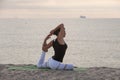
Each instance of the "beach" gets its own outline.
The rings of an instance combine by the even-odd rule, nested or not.
[[[18,19],[14,18],[16,19],[0,19],[0,80],[120,80],[120,29],[119,24],[120,26],[120,19]],[[29,69],[29,66],[35,66],[37,63],[39,59],[40,55],[42,51],[41,49],[43,41],[45,37],[49,32],[52,29],[56,27],[59,23],[64,23],[67,36],[66,34],[65,40],[68,45],[68,49],[67,50],[64,58],[63,63],[67,63],[74,64],[72,65],[79,67],[74,70],[70,71],[59,70],[41,69],[37,69],[34,67]],[[47,61],[54,53],[53,48],[49,48],[48,53],[46,55],[45,61]],[[21,66],[27,66],[27,71],[26,68],[21,69]],[[55,39],[54,35],[50,40],[51,40]]]
[[[56,70],[46,69],[48,70],[43,69],[33,70],[29,70],[9,69],[9,66],[27,66],[24,64],[19,65],[9,64],[0,64],[0,80],[120,80],[120,68],[116,68],[102,67],[92,67],[83,69],[71,70],[70,71],[64,70]],[[34,65],[32,64],[28,64],[30,65],[26,65],[29,66]]]
[[[53,29],[58,25],[61,23],[64,23],[66,34],[65,40],[68,46],[64,59],[63,63],[69,63],[79,67],[108,67],[119,68],[120,66],[120,26],[119,28],[120,23],[120,19],[81,19],[77,18],[69,19],[26,19],[13,18],[9,19],[0,19],[0,64],[37,64],[37,62],[39,58],[42,51],[41,49],[43,41],[46,35]],[[54,53],[53,48],[50,48],[46,56],[46,60],[52,56],[54,55]],[[50,41],[54,39],[55,39],[53,35],[50,40]]]
[[[120,80],[120,0],[0,0],[0,80]],[[54,70],[50,69],[51,67],[56,65],[57,69],[61,67],[65,69],[73,66],[72,70]],[[60,27],[60,33],[58,36],[54,35],[55,32],[60,24],[64,24],[64,27]],[[42,64],[42,60],[45,65],[38,65],[42,67],[38,69],[37,64]],[[48,34],[50,36],[49,41],[45,39]],[[59,64],[56,60],[61,62],[64,66]],[[47,50],[42,50],[48,47],[51,47]],[[49,66],[49,68],[44,68],[44,66]],[[60,45],[61,43],[65,43],[65,45]],[[64,40],[63,37],[64,32],[65,33]],[[53,33],[52,37],[50,33]],[[58,41],[55,41],[57,37]],[[51,60],[53,57],[55,60]],[[65,48],[67,44],[67,49]]]

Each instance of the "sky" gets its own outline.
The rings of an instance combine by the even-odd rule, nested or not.
[[[80,16],[86,16],[88,18],[120,18],[120,0],[0,0],[0,18],[80,18]]]

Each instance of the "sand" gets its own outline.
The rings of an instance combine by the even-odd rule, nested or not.
[[[20,65],[8,64],[0,64],[0,80],[120,80],[120,68],[116,68],[100,67],[95,67],[80,69],[82,68],[77,68],[73,70],[69,71],[63,70],[56,70],[46,69],[42,69],[26,70],[15,70],[9,69],[9,66],[25,66],[25,64]],[[28,65],[27,66],[31,65],[30,66],[33,64],[30,64]]]

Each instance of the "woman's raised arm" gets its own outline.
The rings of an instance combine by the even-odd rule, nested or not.
[[[47,45],[47,40],[50,38],[51,34],[47,35],[47,36],[44,40],[42,47],[42,50],[46,52],[48,51],[48,50],[52,45],[53,41],[50,41]]]

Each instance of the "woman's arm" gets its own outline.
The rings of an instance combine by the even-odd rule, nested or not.
[[[57,36],[57,39],[60,44],[64,44],[65,43],[63,39],[65,36],[65,31],[64,24],[62,24],[58,25],[55,29],[51,30],[50,34],[51,33],[52,34],[58,29],[60,29],[60,31]]]
[[[64,36],[65,38],[65,30],[64,25],[61,25],[60,27],[60,31],[58,35],[58,39],[63,39]]]
[[[43,51],[47,52],[48,50],[52,45],[53,41],[50,41],[47,45],[47,40],[50,38],[51,34],[49,34],[44,40],[42,48]]]
[[[57,37],[57,39],[59,43],[59,44],[64,45],[65,43],[63,37],[64,39],[66,32],[65,34],[65,30],[64,25],[60,27],[60,31]]]

